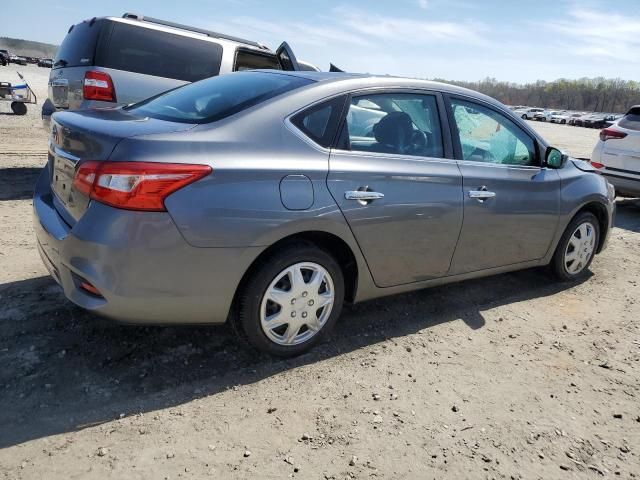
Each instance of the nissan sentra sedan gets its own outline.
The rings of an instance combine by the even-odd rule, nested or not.
[[[554,148],[499,102],[469,90],[429,81],[339,73],[248,71],[203,80],[125,108],[55,113],[53,120],[48,161],[37,183],[34,199],[37,246],[43,261],[70,301],[86,309],[120,321],[139,324],[214,324],[233,321],[237,331],[258,349],[279,356],[298,355],[322,340],[336,323],[344,302],[355,302],[446,283],[548,264],[560,280],[573,280],[585,274],[593,259],[605,246],[613,220],[613,189],[589,163],[573,160]]]

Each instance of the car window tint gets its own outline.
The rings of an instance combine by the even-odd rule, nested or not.
[[[54,61],[54,67],[89,66],[93,65],[96,45],[101,29],[105,22],[101,20],[85,21],[73,26],[65,37],[56,54]]]
[[[618,124],[620,127],[632,130],[636,130],[640,131],[640,107],[632,108],[624,117],[619,120]]]
[[[245,49],[238,49],[236,56],[236,61],[234,70],[239,71],[254,69],[275,69],[280,70],[281,68],[277,58],[275,55],[268,53],[257,52]]]
[[[434,95],[406,93],[389,93],[353,97],[346,118],[344,131],[341,135],[341,148],[359,151],[442,158],[444,150],[436,99]]]
[[[315,142],[326,148],[330,147],[334,139],[346,98],[346,96],[340,96],[309,108],[295,115],[292,119],[292,123]]]
[[[220,67],[223,47],[216,43],[141,27],[115,22],[109,43],[99,61],[100,66],[143,74],[192,82],[218,75]]]
[[[175,89],[126,108],[139,115],[158,119],[182,123],[192,123],[197,124],[215,122],[289,91],[313,83],[313,80],[279,73],[270,73],[258,71],[248,71],[213,77]]]
[[[451,104],[462,150],[463,159],[473,161],[498,164],[530,166],[537,164],[535,145],[533,139],[512,121],[503,115],[493,110],[478,104],[457,99],[452,99]]]

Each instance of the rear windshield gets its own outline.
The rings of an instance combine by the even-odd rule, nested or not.
[[[127,108],[137,114],[153,118],[175,122],[200,124],[213,122],[227,117],[291,90],[313,83],[312,80],[284,74],[260,72],[239,72],[206,79],[202,81],[184,86]]]
[[[97,41],[102,27],[105,23],[104,20],[88,20],[73,26],[64,39],[58,50],[54,60],[54,67],[60,67],[89,66],[93,65]]]
[[[217,43],[126,24],[118,22],[113,22],[113,27],[106,47],[96,62],[99,66],[160,77],[175,79],[191,82],[218,75],[220,69],[223,47]]]
[[[632,130],[636,130],[640,131],[640,107],[632,108],[623,118],[619,120],[618,124],[620,127]]]

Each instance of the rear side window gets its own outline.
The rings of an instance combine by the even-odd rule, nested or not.
[[[254,71],[250,72],[241,72],[209,78],[199,82],[183,86],[129,107],[132,112],[144,116],[173,122],[198,124],[209,123],[220,120],[294,89],[313,83],[313,80],[282,74]]]
[[[630,110],[623,118],[619,120],[618,125],[623,128],[640,131],[640,107],[635,107]]]
[[[73,26],[64,39],[57,52],[54,62],[54,67],[61,67],[89,66],[93,65],[97,41],[102,28],[105,23],[103,20],[88,20]]]
[[[279,63],[275,55],[266,53],[257,52],[246,49],[238,49],[236,56],[236,60],[234,70],[239,71],[257,69],[275,69],[280,70],[281,68]]]
[[[223,51],[222,46],[216,43],[131,25],[115,22],[106,49],[97,62],[99,66],[149,75],[192,82],[218,75]]]
[[[346,96],[341,96],[311,107],[295,115],[292,119],[292,123],[315,142],[320,145],[326,148],[330,147],[335,137],[346,98]]]

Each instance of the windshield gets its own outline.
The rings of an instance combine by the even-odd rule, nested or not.
[[[126,108],[138,115],[174,122],[199,124],[213,122],[227,117],[294,89],[313,83],[312,80],[284,74],[260,72],[237,72],[207,79],[178,88],[161,95]]]

